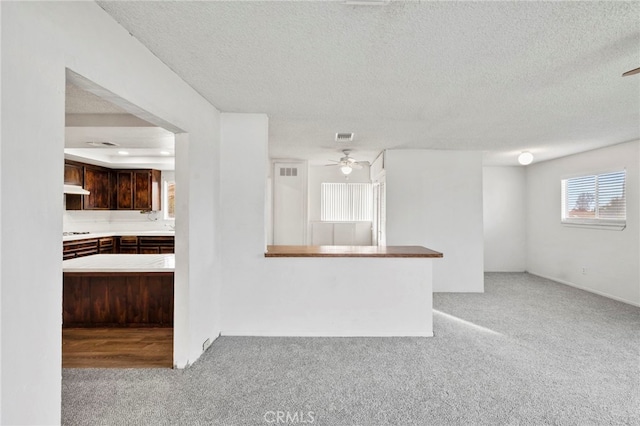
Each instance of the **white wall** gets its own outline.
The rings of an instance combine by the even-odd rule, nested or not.
[[[436,263],[441,259],[333,259],[265,258],[264,208],[265,198],[265,180],[269,172],[266,162],[268,147],[268,122],[266,116],[255,114],[226,114],[222,116],[221,156],[226,160],[221,165],[221,204],[225,207],[221,211],[222,264],[223,284],[221,299],[224,301],[222,335],[399,335],[426,335],[432,326],[425,318],[431,305],[431,293],[427,289],[431,262]],[[254,173],[234,173],[239,162]],[[401,313],[402,303],[406,303],[409,309]],[[396,286],[404,288],[401,292],[393,292]]]
[[[445,258],[434,262],[433,283],[434,291],[461,292],[484,292],[483,259],[483,245],[482,154],[478,152],[420,150],[387,150],[385,156],[387,245],[421,245],[443,253]]]
[[[635,141],[536,164],[527,167],[527,268],[529,272],[633,304],[640,305],[640,270],[639,266],[640,250],[639,161],[640,141]],[[595,173],[623,168],[627,169],[627,228],[621,231],[569,227],[561,225],[561,179],[572,175]],[[586,274],[582,274],[582,268],[586,268]]]
[[[525,205],[526,175],[524,167],[483,167],[483,204],[484,234],[484,270],[492,272],[521,272],[526,270],[526,210]]]
[[[93,2],[1,2],[2,106],[0,193],[2,244],[0,263],[1,337],[1,424],[55,424],[60,422],[61,392],[61,305],[62,267],[61,263],[63,199],[61,193],[63,174],[65,68],[70,69],[139,107],[157,120],[156,124],[168,123],[189,134],[176,137],[177,162],[183,169],[176,174],[180,191],[176,199],[180,216],[176,237],[176,280],[175,361],[179,366],[192,362],[202,353],[202,341],[217,336],[220,327],[217,291],[219,287],[218,203],[219,137],[218,112]]]

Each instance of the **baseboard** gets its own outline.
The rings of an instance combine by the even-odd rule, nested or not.
[[[530,271],[527,271],[527,273],[543,278],[547,279],[569,286],[601,296],[614,300],[627,304],[634,306],[640,307],[640,303],[635,302],[624,299],[604,292],[599,291],[586,287],[564,280]]]
[[[395,333],[391,332],[387,333],[348,333],[350,332],[340,333],[312,332],[269,332],[261,331],[257,332],[253,331],[238,331],[230,330],[221,332],[221,336],[257,337],[433,337],[433,333],[413,332],[409,332]]]

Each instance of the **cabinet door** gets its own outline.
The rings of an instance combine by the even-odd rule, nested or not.
[[[132,172],[128,171],[117,171],[116,174],[117,188],[116,186],[117,194],[116,209],[120,210],[123,209],[133,209],[133,176]]]
[[[111,174],[109,170],[102,169],[89,166],[85,166],[84,171],[84,187],[91,193],[84,196],[84,210],[108,210],[110,206],[111,190],[110,186]]]
[[[151,210],[151,176],[149,171],[135,171],[134,174],[135,185],[134,196],[134,210]]]
[[[139,254],[160,254],[160,247],[140,247],[139,252]]]
[[[69,163],[65,163],[64,168],[64,184],[83,186],[83,171],[82,166],[74,164]]]

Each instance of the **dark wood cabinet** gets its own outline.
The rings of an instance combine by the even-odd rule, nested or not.
[[[68,241],[63,242],[63,260],[92,255],[99,253],[99,248],[98,239],[94,238],[90,238],[92,239],[87,239]]]
[[[64,184],[83,186],[83,167],[81,163],[66,161],[64,167]]]
[[[90,191],[90,195],[79,195],[67,194],[66,203],[66,210],[108,210],[112,209],[121,210],[148,210],[159,211],[161,207],[161,172],[157,170],[146,169],[138,170],[115,170],[83,163],[65,160],[65,170],[64,174],[65,184],[79,185]]]
[[[170,254],[175,252],[175,237],[168,235],[166,236],[124,236],[92,238],[81,239],[63,242],[63,260],[71,259],[77,257],[87,256],[97,254]]]
[[[98,246],[99,254],[113,254],[115,253],[115,249],[114,238],[112,237],[103,237],[105,238],[100,238],[98,241]]]
[[[116,251],[120,254],[139,254],[138,247],[138,236],[122,236],[117,239],[119,239],[119,243]]]
[[[175,239],[173,236],[139,236],[139,254],[165,254],[174,253]]]
[[[134,191],[133,180],[131,171],[115,171],[116,179],[116,209],[120,210],[124,209],[125,210],[133,208],[133,195]]]
[[[117,327],[140,326],[152,326],[169,327],[173,326],[174,296],[174,272],[146,273],[63,273],[63,327],[98,327],[113,326]]]
[[[84,172],[82,164],[80,163],[65,161],[64,170],[64,184],[69,185],[74,185],[83,186]],[[65,194],[65,206],[66,210],[82,210],[83,197],[79,194]]]
[[[120,170],[115,172],[117,184],[116,209],[121,210],[151,210],[158,211],[161,207],[161,172],[157,170]]]
[[[84,196],[83,210],[107,210],[111,209],[111,170],[96,166],[84,165],[84,188],[90,192],[90,194]]]

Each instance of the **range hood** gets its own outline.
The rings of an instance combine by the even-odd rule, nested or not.
[[[74,194],[87,195],[91,193],[78,185],[72,185],[64,184],[64,191],[63,189],[64,194]]]

